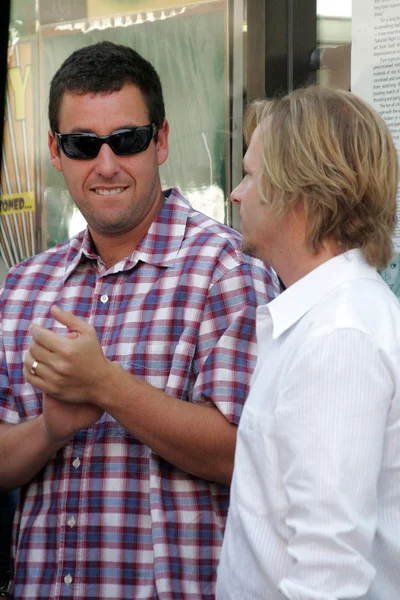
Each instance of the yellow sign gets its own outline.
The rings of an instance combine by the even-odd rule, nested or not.
[[[35,119],[35,106],[33,90],[32,55],[33,43],[20,41],[9,48],[8,59],[8,81],[4,128],[4,138],[1,171],[0,214],[0,256],[9,267],[34,254],[36,250],[36,230],[38,226],[37,205],[40,201],[36,193]]]
[[[16,193],[5,195],[0,196],[0,215],[9,215],[27,213],[35,211],[35,195],[33,191],[30,192]]]

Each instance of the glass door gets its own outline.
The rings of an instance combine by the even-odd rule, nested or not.
[[[400,2],[387,3],[382,0],[343,0],[333,3],[328,0],[319,0],[317,5],[318,17],[318,47],[312,58],[314,64],[318,71],[318,81],[322,84],[344,89],[349,89],[363,98],[377,110],[386,121],[398,150],[400,150],[400,101],[399,97],[400,81],[400,36],[399,32],[400,14]],[[398,224],[393,240],[395,253],[388,268],[380,274],[400,299],[400,196],[398,202]]]
[[[73,202],[61,174],[53,169],[49,160],[47,145],[47,95],[51,78],[64,59],[77,48],[103,40],[108,40],[130,45],[152,62],[160,75],[163,86],[167,116],[170,123],[170,154],[167,162],[160,170],[163,187],[178,186],[197,209],[227,224],[232,223],[229,196],[233,180],[241,174],[243,91],[243,0],[94,0],[11,0],[8,56],[8,86],[6,98],[0,205],[0,256],[8,267],[69,237],[86,226]]]

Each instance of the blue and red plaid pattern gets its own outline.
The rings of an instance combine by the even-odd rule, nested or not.
[[[31,340],[28,329],[32,321],[61,332],[63,328],[52,319],[49,308],[55,303],[94,325],[107,358],[119,361],[124,368],[183,401],[216,405],[231,423],[238,423],[255,362],[255,307],[275,296],[273,276],[258,263],[241,255],[239,235],[230,229],[193,210],[177,190],[172,190],[144,239],[130,257],[107,269],[95,252],[87,231],[13,269],[5,283],[0,306],[0,422],[13,424],[37,417],[41,412],[41,394],[22,379],[23,358]],[[93,426],[78,433],[23,490],[15,527],[13,597],[19,599],[121,600],[126,599],[212,599],[228,505],[228,488],[187,474],[162,459],[128,433],[119,423],[106,414]]]

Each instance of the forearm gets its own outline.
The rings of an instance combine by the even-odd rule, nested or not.
[[[58,409],[77,406],[96,407],[95,415],[90,408],[88,418],[83,420],[85,427],[97,420],[103,410],[108,413],[142,443],[150,447],[154,452],[177,467],[196,476],[229,485],[232,476],[236,436],[236,426],[231,424],[218,409],[184,401],[170,396],[155,388],[126,371],[116,362],[112,362],[105,357],[93,327],[72,315],[53,307],[52,312],[57,320],[79,334],[73,341],[34,325],[31,330],[34,340],[25,357],[24,377],[32,386],[41,390],[47,398],[54,398],[59,404]],[[239,331],[239,327],[235,320],[235,331],[229,337],[229,348]],[[39,368],[33,374],[31,368],[35,359],[39,364]],[[237,398],[232,398],[233,403],[238,402]],[[220,364],[216,358],[213,364]],[[82,406],[82,398],[86,399]]]
[[[30,481],[43,467],[57,450],[64,445],[64,442],[53,443],[47,435],[41,416],[36,419],[15,425],[0,424],[0,493],[6,491],[20,487]]]
[[[101,388],[96,392],[97,397],[92,400],[110,414],[135,437],[148,446],[157,454],[184,471],[205,479],[229,485],[232,477],[237,428],[229,422],[216,408],[183,401],[168,395],[126,372],[117,363],[109,363],[109,374],[102,379]]]

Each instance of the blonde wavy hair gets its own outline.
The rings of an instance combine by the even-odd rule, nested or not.
[[[300,199],[303,203],[306,221],[306,242],[310,251],[315,254],[327,239],[334,242],[344,251],[353,248],[360,248],[369,264],[379,269],[385,268],[392,255],[392,236],[396,223],[396,201],[398,182],[398,163],[396,150],[390,134],[382,118],[366,102],[349,92],[313,86],[308,88],[296,90],[281,98],[256,101],[248,107],[245,120],[245,139],[248,144],[256,127],[258,128],[262,159],[262,174],[259,184],[260,198],[279,216],[286,214]]]

